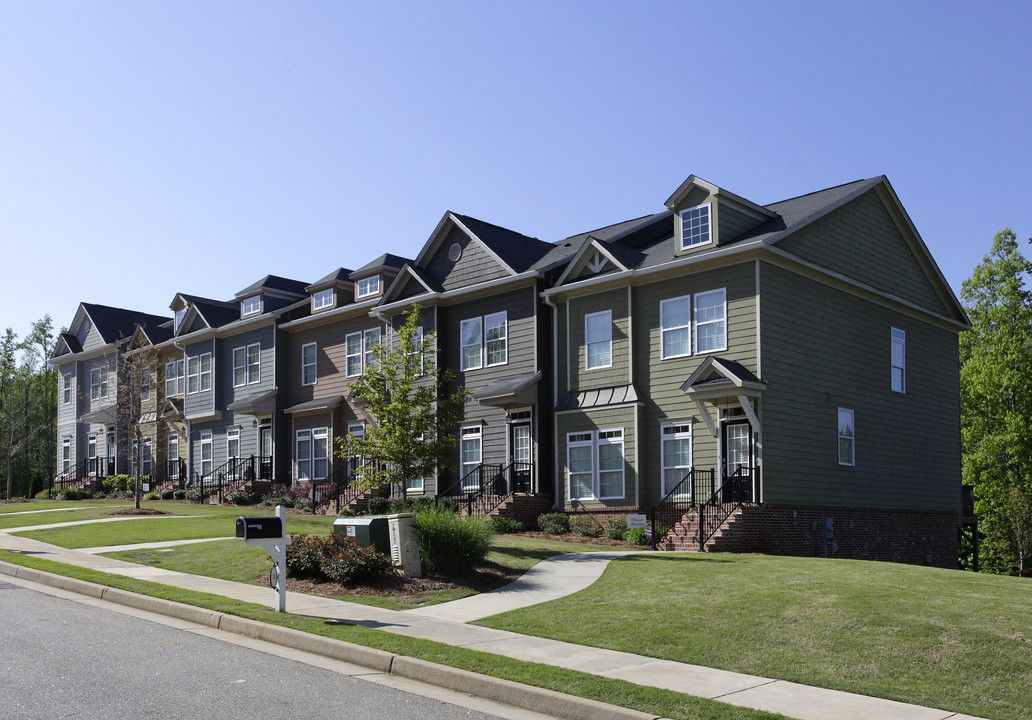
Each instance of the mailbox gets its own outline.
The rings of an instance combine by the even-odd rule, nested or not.
[[[278,517],[238,517],[236,521],[236,537],[247,540],[262,539],[278,539],[284,537],[283,521]]]

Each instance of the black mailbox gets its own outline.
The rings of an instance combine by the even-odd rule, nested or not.
[[[283,537],[283,524],[279,517],[238,517],[236,521],[236,537],[247,540],[254,539],[274,539]]]

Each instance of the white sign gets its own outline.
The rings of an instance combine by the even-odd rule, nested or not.
[[[627,528],[646,528],[647,525],[646,520],[646,515],[642,514],[630,514],[626,516]]]
[[[345,525],[346,532],[346,536],[354,538],[356,537],[356,525]]]

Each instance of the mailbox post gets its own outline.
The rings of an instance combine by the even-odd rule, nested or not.
[[[278,598],[277,608],[279,612],[285,612],[286,588],[286,547],[292,542],[285,530],[286,513],[284,506],[276,506],[276,517],[238,517],[236,523],[236,537],[244,539],[246,545],[255,545],[264,547],[278,567],[276,582],[276,590]]]

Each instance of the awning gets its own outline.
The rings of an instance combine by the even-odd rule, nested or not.
[[[536,404],[537,396],[537,384],[541,377],[541,371],[531,374],[516,376],[495,382],[474,394],[472,398],[482,405],[502,408],[516,406],[523,406]]]
[[[140,424],[146,424],[153,423],[157,421],[157,412],[155,411],[142,412],[139,421]]]
[[[114,404],[109,406],[88,412],[81,416],[81,421],[86,423],[95,424],[102,424],[107,425],[115,423],[117,416],[117,408]]]
[[[617,386],[568,393],[555,409],[559,412],[574,410],[582,410],[606,406],[630,404],[640,402],[640,397],[632,384]]]
[[[275,412],[277,391],[273,389],[265,392],[253,394],[239,399],[228,405],[227,409],[235,413],[250,415],[268,415]]]
[[[328,411],[337,407],[343,401],[343,395],[335,395],[327,398],[317,399],[296,404],[283,411],[288,414],[297,414],[321,411]]]
[[[755,433],[761,432],[761,424],[753,406],[752,401],[761,397],[767,383],[761,380],[741,364],[731,360],[710,355],[680,388],[694,402],[713,437],[718,437],[718,428],[708,406],[730,401],[736,402],[742,407]]]

